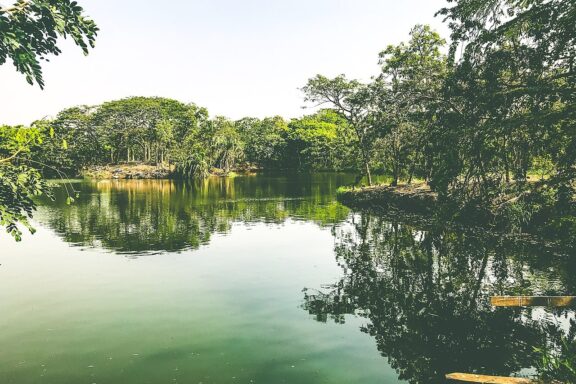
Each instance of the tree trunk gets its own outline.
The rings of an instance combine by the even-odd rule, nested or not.
[[[503,149],[504,156],[505,174],[505,180],[508,185],[510,182],[510,169],[509,158],[508,153],[507,142],[506,138],[504,138]]]
[[[368,184],[370,186],[372,186],[372,178],[368,161],[365,161],[365,167]]]
[[[398,185],[399,177],[399,166],[395,163],[393,166],[393,180],[391,184],[391,186],[395,186],[394,187]]]
[[[410,170],[409,177],[407,183],[408,185],[412,184],[413,177],[415,172],[416,164],[416,160],[415,160],[412,165]]]

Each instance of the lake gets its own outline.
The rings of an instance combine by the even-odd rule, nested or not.
[[[34,220],[38,231],[18,244],[4,234],[0,238],[0,383],[92,384],[173,383],[442,383],[444,374],[457,371],[504,375],[531,374],[539,357],[532,347],[554,342],[555,336],[575,326],[574,312],[566,310],[491,308],[490,295],[555,295],[576,293],[576,259],[556,248],[516,236],[494,235],[482,230],[455,228],[392,212],[378,214],[352,211],[335,201],[337,187],[353,182],[354,175],[324,173],[310,175],[246,176],[182,183],[166,180],[117,180],[71,182],[57,189],[55,201],[42,201]],[[74,204],[66,205],[66,189],[80,192]]]

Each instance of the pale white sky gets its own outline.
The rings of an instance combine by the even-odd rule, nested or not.
[[[83,104],[94,105],[105,101],[131,96],[164,96],[207,107],[211,115],[222,115],[235,119],[247,116],[261,117],[279,115],[287,118],[300,116],[306,113],[300,88],[317,73],[333,76],[341,73],[365,81],[378,72],[378,53],[388,45],[406,40],[411,27],[416,24],[430,24],[447,39],[449,31],[440,18],[434,18],[435,12],[447,3],[443,0],[167,0],[162,1],[132,0],[77,0],[101,28],[94,50],[86,57],[69,42],[62,43],[63,53],[43,65],[46,85],[44,90],[30,86],[9,62],[0,67],[0,124],[27,124],[45,116],[53,116],[66,107]]]

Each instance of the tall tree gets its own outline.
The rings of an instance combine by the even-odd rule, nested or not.
[[[396,45],[389,45],[380,55],[381,73],[376,82],[383,91],[379,107],[381,112],[383,135],[393,175],[393,185],[397,185],[401,172],[407,173],[410,182],[419,163],[426,163],[426,151],[430,138],[428,132],[436,110],[436,106],[442,103],[441,89],[447,73],[446,56],[440,51],[446,42],[439,34],[426,25],[417,25],[411,30],[409,42]]]
[[[97,130],[109,152],[110,162],[116,163],[122,160],[162,163],[169,160],[176,143],[181,142],[190,130],[196,131],[202,114],[195,105],[187,105],[175,100],[156,97],[131,97],[124,99],[107,102],[98,107],[91,120],[92,128]]]
[[[372,179],[370,165],[373,147],[376,138],[377,130],[374,117],[375,99],[373,88],[354,80],[348,80],[343,74],[332,79],[320,75],[309,80],[306,86],[302,88],[305,95],[305,101],[314,103],[318,106],[323,105],[329,105],[342,115],[353,129],[357,138],[358,146],[368,184],[372,186]]]

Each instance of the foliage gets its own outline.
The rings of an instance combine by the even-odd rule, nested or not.
[[[496,191],[503,182],[526,183],[529,169],[537,158],[547,158],[551,160],[550,168],[556,171],[546,182],[557,191],[557,207],[560,214],[568,214],[573,196],[576,167],[576,132],[574,128],[576,104],[574,61],[576,56],[576,3],[568,0],[541,1],[499,0],[484,2],[460,0],[453,5],[438,12],[449,20],[452,32],[451,59],[453,70],[445,85],[445,96],[455,108],[445,109],[435,131],[439,139],[436,146],[437,164],[433,177],[435,186],[442,191],[452,188],[469,188],[473,196],[487,196]],[[459,45],[464,46],[461,55],[457,55]]]
[[[576,320],[572,320],[568,334],[564,334],[560,327],[548,325],[547,330],[551,340],[546,347],[534,347],[540,358],[537,367],[540,378],[547,382],[557,381],[567,383],[571,383],[576,382]]]
[[[305,95],[305,101],[314,103],[318,106],[327,104],[338,112],[346,121],[356,135],[354,143],[357,144],[357,152],[360,157],[369,186],[372,184],[370,165],[373,149],[378,133],[375,117],[376,96],[373,88],[356,80],[348,80],[343,74],[331,79],[318,74],[316,77],[309,79],[307,85],[301,88]]]
[[[283,166],[284,159],[283,155],[286,150],[286,137],[288,129],[288,125],[282,117],[277,116],[275,117],[262,119],[250,118],[245,118],[240,120],[235,123],[244,145],[244,156],[246,161],[261,168],[279,168]]]
[[[185,104],[175,100],[157,97],[133,97],[108,102],[95,106],[81,106],[64,109],[54,120],[43,119],[32,124],[46,136],[41,145],[31,147],[31,155],[37,162],[44,176],[79,175],[85,167],[111,164],[139,162],[159,165],[175,165],[176,176],[184,178],[206,177],[212,169],[228,173],[235,170],[254,167],[262,169],[333,170],[354,169],[358,167],[354,153],[357,142],[352,129],[345,118],[334,110],[326,110],[288,122],[279,117],[261,119],[247,118],[235,121],[220,116],[210,119],[207,110],[192,104]]]
[[[436,117],[438,107],[441,102],[440,91],[447,73],[446,57],[440,52],[445,43],[438,33],[432,30],[429,26],[417,25],[410,31],[410,40],[407,44],[391,45],[380,53],[381,73],[374,85],[379,91],[379,116],[384,160],[393,177],[392,185],[397,185],[400,177],[405,175],[410,183],[416,174],[427,178],[432,167],[430,144],[433,140],[430,134],[430,129]]]
[[[77,173],[77,169],[102,159],[105,154],[93,129],[89,129],[88,125],[92,111],[90,107],[84,106],[65,109],[57,115],[56,119],[52,121],[45,119],[34,122],[32,126],[38,129],[43,135],[42,143],[32,148],[32,153],[37,167],[43,175],[50,177],[64,177],[73,176]]]
[[[208,142],[211,163],[217,168],[222,169],[227,172],[234,168],[243,160],[244,152],[243,150],[244,144],[234,122],[220,116],[209,122],[207,129],[201,133],[204,137],[204,141]]]
[[[452,0],[452,6],[440,10],[452,30],[449,56],[442,53],[445,41],[428,26],[418,25],[411,30],[409,42],[389,46],[380,53],[381,74],[368,84],[347,80],[344,75],[331,79],[318,75],[303,88],[306,101],[321,105],[327,104],[344,116],[355,131],[358,145],[355,151],[369,172],[371,167],[392,175],[392,185],[397,185],[400,177],[412,182],[414,177],[424,178],[455,215],[482,218],[497,224],[518,229],[541,225],[555,216],[569,217],[575,213],[576,161],[576,74],[573,69],[576,59],[576,2],[564,0],[544,1],[497,0],[486,2],[470,0]],[[529,177],[537,172],[541,180],[537,182]],[[555,195],[553,200],[547,200],[550,190]],[[545,199],[534,198],[541,193],[547,194]]]
[[[207,161],[207,155],[206,157],[199,147],[198,150],[191,153],[187,157],[178,162],[176,169],[176,174],[180,177],[184,179],[205,178],[209,175],[210,171],[210,167]]]
[[[357,145],[356,138],[346,119],[333,110],[328,109],[299,119],[293,119],[288,126],[288,156],[292,157],[299,169],[320,170],[333,170],[356,169],[353,150]]]
[[[108,161],[114,163],[123,160],[128,161],[159,162],[170,161],[172,150],[188,136],[197,133],[199,126],[206,118],[207,113],[194,105],[186,105],[175,100],[163,98],[133,97],[109,102],[96,107],[87,129],[95,131],[99,138],[98,143],[101,148],[109,152]],[[100,161],[105,161],[101,157]]]
[[[41,177],[40,173],[21,159],[29,153],[30,147],[41,142],[42,138],[40,131],[33,128],[13,127],[1,126],[0,131],[0,226],[5,227],[7,232],[18,241],[21,239],[22,233],[17,224],[21,224],[33,233],[34,229],[29,221],[32,216],[36,206],[33,197],[49,193],[49,189],[46,183]]]
[[[35,82],[43,89],[44,83],[40,61],[47,60],[47,56],[60,54],[61,52],[57,44],[59,37],[70,38],[83,50],[84,54],[88,54],[89,47],[94,47],[95,40],[98,30],[95,23],[84,15],[83,9],[75,1],[65,0],[18,0],[14,5],[6,7],[0,7],[0,65],[6,63],[7,59],[11,59],[17,71],[25,75],[27,82],[31,84]]]
[[[84,16],[83,10],[75,1],[65,0],[19,0],[12,6],[0,8],[0,65],[5,64],[8,58],[12,60],[17,70],[26,76],[26,80],[32,85],[35,81],[42,89],[44,85],[40,60],[47,60],[46,55],[57,55],[61,52],[57,45],[58,37],[71,37],[75,44],[83,50],[84,54],[88,54],[88,46],[93,47],[98,29],[95,23]],[[35,128],[9,127],[0,127],[0,223],[16,240],[20,240],[21,234],[18,223],[23,225],[33,232],[29,222],[35,207],[34,196],[50,193],[47,184],[43,181],[37,167],[55,168],[33,156],[33,149],[41,147],[40,152],[46,147],[54,155],[54,141],[50,140],[47,146],[42,139],[48,129],[50,139],[54,139],[54,128],[40,121]],[[51,158],[52,162],[58,165],[65,163],[64,156],[57,159]],[[62,149],[67,149],[67,137],[61,137]],[[74,199],[68,194],[68,201]],[[65,136],[70,132],[65,132],[61,134]]]

